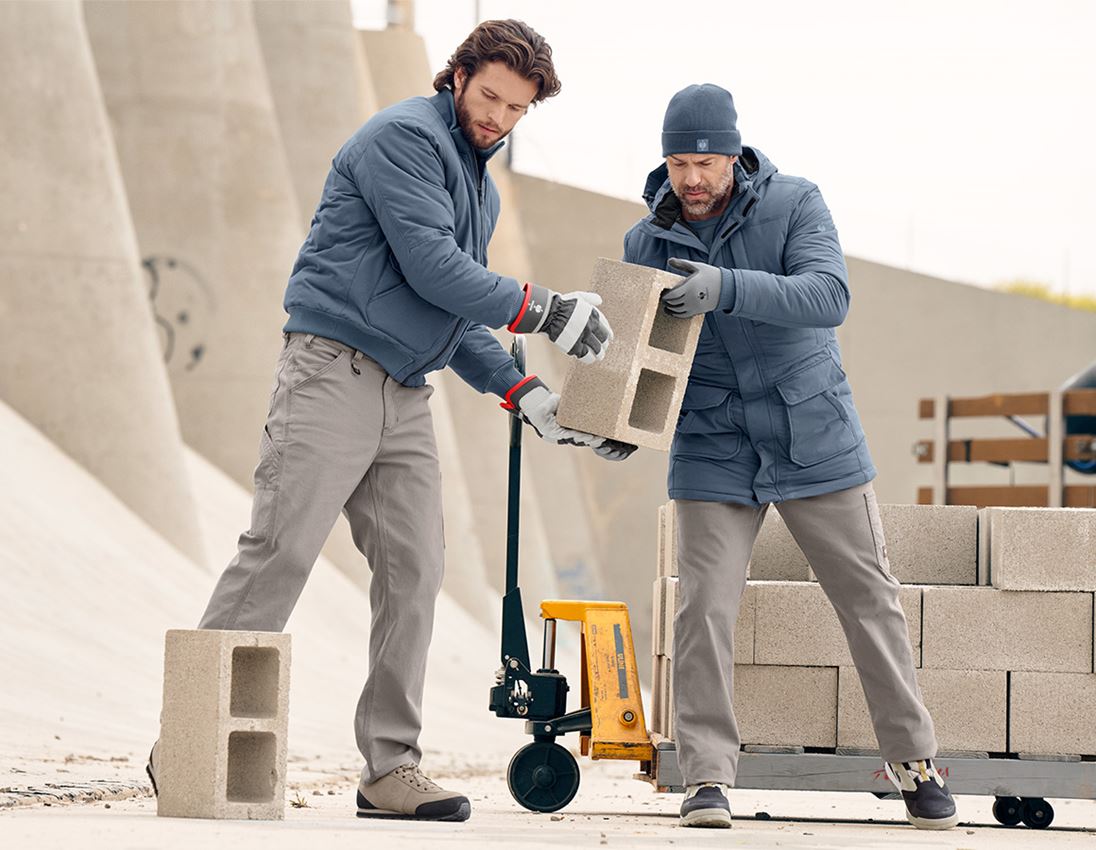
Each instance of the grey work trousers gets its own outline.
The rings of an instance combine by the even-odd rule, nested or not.
[[[839,618],[860,678],[883,759],[890,761],[909,761],[934,757],[937,747],[933,723],[923,704],[916,678],[906,619],[898,601],[899,582],[890,574],[878,505],[871,483],[834,493],[779,503],[775,506],[809,563]],[[734,627],[747,578],[747,565],[768,505],[754,507],[725,502],[676,500],[679,585],[679,608],[674,622],[673,665],[674,728],[679,761],[686,784],[713,782],[734,785],[741,740],[733,708]]]
[[[250,529],[240,537],[237,554],[218,581],[199,628],[237,630],[282,631],[340,511],[347,515],[356,547],[365,555],[372,570],[370,597],[372,612],[367,679],[357,707],[354,726],[358,745],[366,761],[365,779],[370,782],[404,763],[422,758],[418,743],[426,662],[443,572],[443,533],[440,469],[428,400],[432,387],[409,388],[392,379],[377,363],[341,343],[310,335],[288,334],[278,362],[268,417],[262,434]]]

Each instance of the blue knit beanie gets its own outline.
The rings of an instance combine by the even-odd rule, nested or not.
[[[737,115],[732,96],[728,91],[714,84],[690,85],[673,96],[665,113],[662,137],[663,156],[687,153],[712,153],[730,156],[742,154],[741,137],[736,127]]]

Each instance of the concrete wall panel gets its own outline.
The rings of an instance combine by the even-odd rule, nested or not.
[[[199,563],[205,560],[192,490],[184,465],[180,435],[139,265],[136,243],[109,126],[78,4],[72,2],[0,4],[0,108],[4,113],[0,133],[0,186],[4,186],[0,219],[0,396],[92,473],[173,545]]]
[[[250,485],[285,317],[280,303],[301,237],[298,212],[249,4],[216,1],[137,3],[90,0],[84,5],[88,31],[112,124],[141,252],[150,280],[184,439],[243,484]]]

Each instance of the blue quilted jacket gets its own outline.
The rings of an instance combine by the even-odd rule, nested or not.
[[[850,297],[845,264],[833,221],[817,187],[804,179],[782,175],[760,151],[747,147],[735,167],[735,192],[709,250],[684,223],[664,165],[650,174],[644,195],[652,212],[631,228],[624,239],[624,260],[666,270],[669,257],[683,257],[724,268],[724,303],[731,307],[706,314],[671,450],[668,483],[670,498],[735,502],[750,505],[802,498],[841,490],[873,480],[875,472],[842,363],[835,330],[846,318]]]
[[[487,249],[499,212],[499,194],[487,171],[487,161],[503,143],[485,152],[476,151],[465,139],[458,125],[452,93],[445,90],[430,98],[412,97],[376,114],[357,131],[335,155],[311,228],[290,277],[284,301],[289,318],[284,330],[316,334],[341,341],[373,358],[396,380],[408,386],[423,386],[426,373],[449,365],[475,388],[502,396],[522,378],[510,356],[486,328],[506,326],[519,312],[525,293],[517,280],[487,270]]]

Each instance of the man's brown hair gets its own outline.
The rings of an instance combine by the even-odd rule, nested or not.
[[[438,73],[433,82],[436,91],[453,87],[455,71],[463,67],[469,80],[483,64],[496,61],[503,62],[510,70],[537,84],[538,90],[533,102],[538,103],[559,93],[561,86],[553,65],[551,48],[544,38],[521,20],[508,19],[486,21],[478,25],[451,56],[445,69]]]

